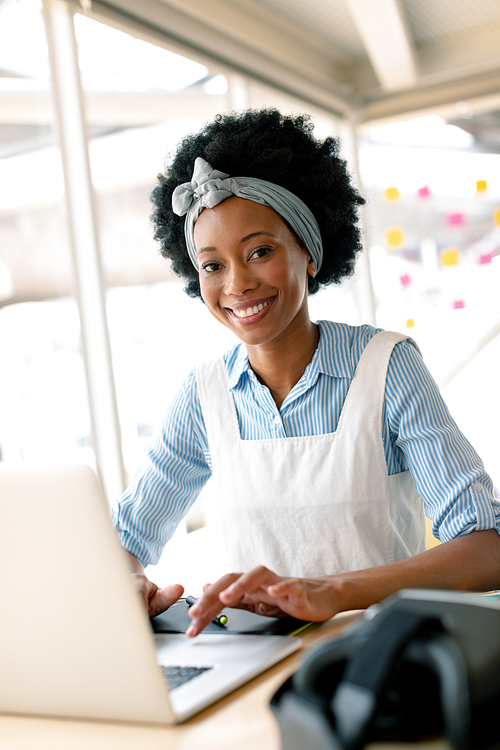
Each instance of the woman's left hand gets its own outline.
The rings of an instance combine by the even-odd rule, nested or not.
[[[203,596],[188,610],[192,622],[186,633],[190,637],[196,636],[226,606],[246,609],[255,613],[274,617],[290,616],[307,621],[324,621],[334,616],[339,610],[339,598],[331,578],[298,578],[280,577],[265,567],[259,566],[244,574],[229,574],[224,576],[215,583],[205,585]]]

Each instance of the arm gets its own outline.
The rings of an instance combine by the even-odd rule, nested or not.
[[[210,468],[207,463],[208,451],[199,401],[197,397],[195,374],[191,373],[184,383],[165,418],[160,435],[150,452],[148,461],[120,500],[111,511],[112,519],[128,557],[135,585],[143,598],[149,616],[155,616],[171,606],[183,593],[183,587],[177,584],[160,588],[148,579],[144,567],[157,562],[165,545],[181,519],[186,513],[210,475]]]
[[[433,520],[433,535],[444,542],[476,530],[495,528],[500,532],[500,503],[495,499],[492,480],[485,471],[482,461],[452,418],[435,381],[415,348],[406,341],[395,346],[390,360],[387,376],[384,421],[385,441],[392,447],[387,455],[389,474],[409,468],[419,493],[423,498],[426,515]]]
[[[148,454],[148,460],[135,477],[133,482],[113,508],[111,513],[113,522],[118,532],[122,546],[140,561],[144,566],[157,563],[165,545],[172,535],[179,522],[186,514],[211,474],[205,429],[197,396],[195,375],[191,373],[175,398],[165,418],[159,435]]]
[[[453,589],[467,591],[486,591],[500,587],[500,537],[495,529],[475,531],[400,562],[359,571],[309,579],[280,577],[262,566],[244,574],[231,574],[206,587],[203,597],[189,611],[192,622],[187,635],[196,636],[224,606],[244,607],[259,613],[273,615],[284,614],[306,620],[325,621],[341,611],[366,608],[403,588]]]

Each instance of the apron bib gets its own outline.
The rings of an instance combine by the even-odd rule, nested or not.
[[[388,476],[382,434],[382,419],[387,369],[394,344],[409,337],[397,333],[379,332],[369,342],[362,353],[343,406],[336,432],[323,435],[242,441],[235,406],[230,392],[223,357],[197,367],[197,381],[213,466],[213,476],[224,542],[231,570],[239,573],[263,564],[281,576],[311,577],[338,573],[391,563],[423,551],[425,534],[423,504],[409,472]]]

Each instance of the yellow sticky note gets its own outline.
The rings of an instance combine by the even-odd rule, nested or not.
[[[409,318],[406,322],[406,326],[407,328],[411,328],[415,327],[414,319],[413,318]]]
[[[460,261],[460,250],[456,248],[450,247],[452,248],[447,248],[441,251],[439,255],[441,265],[444,267],[449,267],[457,265]]]
[[[478,193],[485,192],[486,192],[487,188],[487,184],[486,180],[478,180],[476,183]]]
[[[386,200],[391,202],[394,201],[398,200],[400,197],[400,192],[398,188],[394,187],[390,187],[390,188],[385,189],[384,194]]]
[[[494,211],[493,216],[493,217],[495,225],[500,226],[500,208],[498,208]]]
[[[398,249],[403,247],[405,239],[404,230],[400,227],[392,227],[385,230],[384,234],[386,246],[390,249]]]

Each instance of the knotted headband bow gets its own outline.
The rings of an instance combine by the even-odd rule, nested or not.
[[[307,206],[295,195],[279,185],[255,178],[245,177],[230,178],[228,174],[212,169],[211,165],[202,158],[196,157],[192,180],[177,186],[172,195],[172,206],[174,213],[180,216],[186,215],[184,231],[189,256],[197,271],[199,267],[194,241],[194,225],[203,208],[212,208],[231,196],[235,196],[273,208],[289,225],[304,245],[315,264],[317,273],[321,267],[323,255],[322,241],[318,224],[314,216]]]

